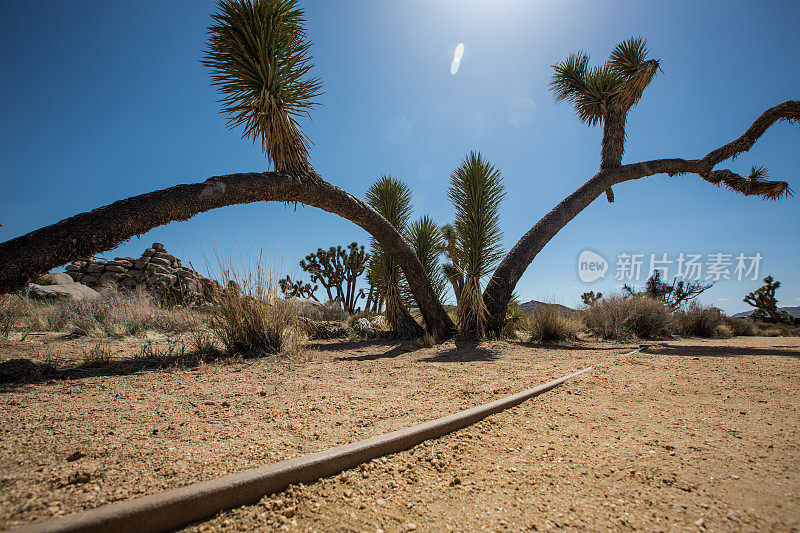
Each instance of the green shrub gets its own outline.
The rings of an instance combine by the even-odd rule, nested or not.
[[[519,330],[524,327],[525,322],[528,317],[524,311],[521,308],[516,300],[512,300],[508,306],[506,314],[506,320],[501,333],[501,338],[516,338]]]
[[[717,336],[719,326],[725,323],[723,315],[718,308],[711,306],[703,306],[695,302],[692,302],[684,308],[679,309],[674,313],[675,323],[674,330],[676,334],[684,336],[689,336],[711,338]]]
[[[555,305],[542,305],[535,310],[527,321],[527,328],[530,333],[530,340],[536,342],[560,342],[577,339],[578,335],[582,328],[583,324],[580,319],[574,316],[566,316]]]

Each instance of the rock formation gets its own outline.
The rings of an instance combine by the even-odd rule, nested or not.
[[[93,257],[79,259],[66,267],[66,271],[74,281],[95,289],[110,285],[116,285],[119,289],[130,290],[142,287],[157,295],[160,299],[181,304],[195,305],[212,300],[215,292],[222,289],[221,285],[215,281],[202,276],[190,268],[182,266],[180,260],[167,252],[162,243],[153,243],[152,247],[145,250],[139,259],[128,257],[116,257],[113,261],[99,260]]]

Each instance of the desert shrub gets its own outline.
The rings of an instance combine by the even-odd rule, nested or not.
[[[733,336],[752,336],[756,335],[757,331],[753,321],[743,318],[725,317],[725,323],[730,329]]]
[[[724,318],[719,309],[712,306],[704,306],[693,302],[685,307],[677,310],[674,314],[675,323],[674,330],[678,335],[687,336],[704,337],[708,338],[717,336],[718,328],[725,323]]]
[[[640,295],[625,296],[613,295],[596,302],[584,309],[584,320],[589,331],[597,337],[607,340],[628,340],[634,337],[650,339],[669,337],[671,328],[671,316],[667,307],[660,301]]]
[[[602,299],[587,307],[583,313],[584,321],[588,330],[594,335],[605,340],[628,340],[632,335],[629,328],[629,311],[628,298],[617,295],[613,295]]]
[[[772,323],[767,323],[759,321],[754,324],[758,335],[771,337],[786,336],[796,336],[800,335],[800,328],[788,324]]]
[[[229,355],[253,356],[284,353],[293,350],[299,345],[297,341],[300,329],[297,312],[290,301],[278,297],[279,283],[263,268],[260,259],[252,269],[248,268],[244,273],[240,274],[229,268],[224,269],[224,284],[228,287],[216,297],[210,314],[210,327],[223,344]]]
[[[732,328],[723,322],[716,327],[714,336],[718,338],[730,338],[734,336]]]
[[[560,342],[577,339],[578,335],[584,325],[579,318],[575,316],[568,316],[555,306],[551,305],[542,305],[535,310],[527,321],[527,328],[530,333],[530,337],[531,341],[540,342]]]
[[[661,301],[646,297],[632,297],[626,299],[630,309],[629,330],[637,337],[647,339],[652,339],[669,337],[671,333],[672,318],[668,307]]]
[[[27,305],[26,321],[29,329],[39,331],[67,331],[75,335],[88,336],[115,336],[138,335],[148,331],[156,331],[166,333],[186,331],[196,326],[197,320],[186,310],[169,310],[161,308],[149,293],[142,290],[130,291],[119,291],[113,287],[107,287],[100,291],[99,295],[95,298],[79,300],[61,300],[48,303],[29,301]]]
[[[593,335],[606,340],[628,340],[634,337],[649,339],[669,337],[671,333],[672,320],[669,310],[663,302],[640,295],[625,296],[613,295],[598,301],[584,309],[584,319],[586,326]]]
[[[412,342],[412,346],[417,349],[424,348],[429,348],[435,346],[435,340],[430,334],[426,332],[423,336],[416,339]]]

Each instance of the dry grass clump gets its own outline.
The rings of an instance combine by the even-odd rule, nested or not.
[[[109,345],[102,343],[96,343],[89,351],[84,353],[83,360],[83,366],[87,368],[99,368],[108,366],[110,364],[112,356]]]
[[[187,331],[197,326],[197,319],[186,310],[167,310],[160,307],[151,295],[143,290],[129,291],[118,291],[114,286],[103,289],[96,298],[79,300],[60,300],[49,303],[43,303],[31,301],[27,302],[26,319],[28,329],[36,331],[67,331],[75,335],[86,336],[116,336],[141,335],[148,331],[170,333]]]
[[[642,296],[628,296],[612,295],[595,303],[584,310],[584,320],[589,331],[596,336],[605,340],[628,340],[634,337],[649,339],[664,338],[671,336],[672,319],[669,310],[662,302]]]
[[[675,332],[682,336],[704,337],[709,338],[719,336],[728,337],[733,336],[733,328],[727,325],[722,314],[718,308],[711,306],[703,306],[695,302],[691,302],[685,307],[677,310],[674,314],[675,323],[674,328]]]
[[[528,319],[526,325],[529,332],[531,341],[537,342],[554,343],[577,339],[578,335],[583,327],[582,321],[578,318],[574,316],[568,316],[555,306],[551,305],[543,305],[536,309]]]
[[[260,259],[253,268],[247,266],[241,274],[230,268],[223,268],[223,281],[227,287],[215,299],[210,316],[210,327],[223,344],[229,355],[253,356],[284,353],[297,351],[300,343],[299,334],[300,329],[298,315],[291,302],[278,297],[278,283],[274,277],[264,269]]]

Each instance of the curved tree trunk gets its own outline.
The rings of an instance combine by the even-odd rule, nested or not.
[[[609,190],[614,183],[607,174],[601,171],[586,183],[561,202],[524,235],[506,256],[495,271],[484,292],[484,301],[488,314],[487,333],[499,336],[504,326],[507,308],[517,283],[535,257],[554,236],[570,221],[605,191]]]
[[[186,220],[199,213],[224,206],[265,201],[300,202],[342,216],[366,230],[383,246],[390,250],[404,272],[430,333],[438,340],[450,337],[456,332],[454,325],[436,296],[420,262],[409,244],[392,225],[364,202],[313,174],[301,175],[269,172],[265,173],[245,173],[213,177],[201,183],[181,185],[129,198],[67,219],[0,244],[0,293],[21,289],[41,273],[75,259],[108,250],[128,239],[170,222]]]

